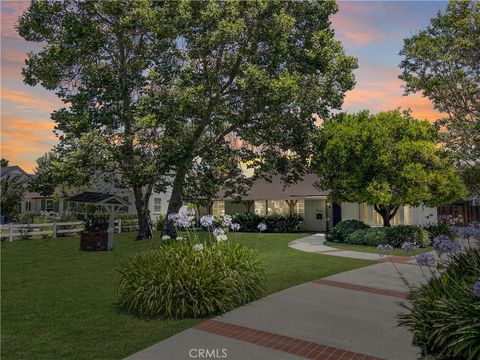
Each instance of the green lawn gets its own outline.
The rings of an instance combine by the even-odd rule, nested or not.
[[[2,285],[1,332],[2,347],[1,352],[2,359],[120,359],[198,323],[201,319],[165,320],[145,320],[134,318],[124,313],[116,307],[115,287],[118,280],[117,267],[129,256],[137,252],[155,248],[159,245],[158,234],[154,240],[134,242],[134,233],[116,235],[115,251],[111,252],[84,253],[79,251],[79,238],[67,238],[28,240],[1,244],[2,255],[1,274]],[[236,240],[257,249],[268,270],[268,281],[267,292],[271,293],[301,283],[373,263],[368,261],[342,258],[300,252],[287,247],[288,242],[305,235],[299,234],[263,234],[258,239],[256,234],[239,233]]]
[[[356,251],[370,253],[378,253],[377,247],[373,246],[359,245],[340,243],[330,242],[326,241],[325,245],[339,249]],[[398,248],[394,248],[390,255],[401,256],[413,256],[414,254],[412,253],[405,254],[403,250]],[[434,249],[431,247],[422,248],[415,250],[415,254],[423,253],[432,251]]]

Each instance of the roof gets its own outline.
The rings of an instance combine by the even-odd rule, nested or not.
[[[15,165],[16,166],[10,166],[0,167],[0,177],[3,177],[9,175],[20,175],[31,176],[20,167]]]
[[[126,205],[130,203],[121,197],[116,195],[96,192],[84,192],[71,197],[65,199],[72,202],[91,203],[96,203]]]
[[[327,197],[330,191],[322,191],[313,185],[319,180],[318,175],[310,173],[305,175],[303,179],[294,184],[286,185],[281,179],[280,175],[273,176],[270,183],[264,179],[258,179],[254,181],[246,196],[242,196],[242,200],[282,200],[299,198],[318,197]],[[219,195],[219,199],[232,199],[228,197],[223,197],[223,190]]]

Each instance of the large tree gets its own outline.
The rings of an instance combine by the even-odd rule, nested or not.
[[[448,150],[451,151],[471,193],[480,195],[480,35],[480,2],[474,1],[451,1],[444,12],[439,12],[427,28],[409,38],[404,40],[404,46],[400,53],[404,58],[400,65],[402,72],[399,78],[406,82],[405,93],[420,92],[432,101],[436,109],[446,114],[445,118],[439,120],[437,124],[445,128],[442,136]]]
[[[23,199],[23,195],[27,188],[27,181],[24,175],[5,175],[0,181],[1,202],[0,207],[2,215],[6,216],[7,222],[11,222],[17,218],[21,211],[21,204]]]
[[[149,84],[149,69],[165,61],[164,51],[175,39],[170,36],[168,21],[162,17],[165,13],[160,9],[164,3],[146,0],[124,1],[82,1],[66,0],[62,1],[33,1],[28,9],[19,19],[18,28],[19,34],[27,40],[43,44],[41,51],[29,53],[23,71],[24,81],[31,86],[40,84],[49,90],[54,90],[67,106],[53,112],[52,118],[55,122],[60,142],[55,151],[57,155],[54,162],[62,171],[58,176],[68,183],[80,183],[89,181],[92,174],[104,173],[107,180],[118,186],[132,189],[139,218],[138,239],[151,237],[148,204],[154,185],[163,186],[161,175],[167,171],[161,164],[157,155],[161,146],[161,130],[157,128],[148,128],[150,122],[136,112],[144,91]],[[151,35],[161,33],[161,37]]]
[[[340,43],[335,37],[328,18],[338,10],[334,1],[225,1],[182,1],[175,4],[171,18],[175,25],[177,41],[172,49],[171,68],[160,66],[152,76],[156,81],[150,92],[149,110],[156,114],[160,125],[168,118],[167,128],[176,133],[176,142],[170,150],[175,160],[175,173],[168,213],[177,212],[182,204],[182,194],[189,171],[203,159],[211,159],[213,154],[233,149],[226,136],[232,134],[242,140],[237,152],[238,161],[250,164],[258,173],[279,172],[287,182],[295,181],[305,172],[312,149],[312,138],[316,131],[314,113],[326,118],[332,109],[340,109],[346,92],[354,87],[353,70],[356,66],[356,59],[346,55]]]
[[[332,200],[336,202],[352,202],[367,203],[374,206],[375,211],[381,215],[385,226],[390,226],[390,222],[401,205],[418,206],[423,203],[432,206],[444,205],[460,198],[464,192],[464,186],[447,152],[438,145],[439,135],[437,129],[426,121],[419,121],[411,117],[410,113],[393,110],[372,115],[366,111],[355,114],[340,114],[332,119],[325,121],[319,137],[318,149],[315,158],[315,165],[320,177],[318,185],[325,190],[330,190]]]

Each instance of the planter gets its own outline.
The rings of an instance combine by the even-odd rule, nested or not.
[[[80,251],[108,251],[108,235],[107,230],[89,230],[87,231],[82,231],[80,238]]]

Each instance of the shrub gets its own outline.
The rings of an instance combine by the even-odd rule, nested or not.
[[[416,242],[420,247],[424,247],[430,245],[430,240],[427,231],[419,226],[413,225],[397,225],[389,228],[388,229],[386,238],[386,242],[394,247],[399,247],[405,242]]]
[[[346,242],[347,240],[348,235],[359,229],[367,229],[370,227],[369,226],[360,221],[356,220],[347,220],[339,222],[335,227],[336,235],[338,241]]]
[[[258,298],[263,292],[265,269],[258,260],[255,252],[251,249],[236,243],[224,242],[206,246],[201,250],[196,250],[190,241],[170,241],[158,249],[138,254],[131,258],[120,268],[119,299],[120,305],[130,313],[140,316],[157,316],[169,318],[202,317],[222,313]]]
[[[333,228],[326,233],[326,240],[330,242],[342,242],[341,232],[335,228]]]
[[[422,347],[426,354],[443,355],[450,359],[480,359],[480,329],[478,318],[480,311],[480,298],[474,294],[474,285],[480,278],[480,249],[469,249],[467,252],[452,256],[446,270],[441,276],[432,279],[418,290],[413,292],[411,296],[413,307],[410,313],[400,315],[400,324],[411,329],[414,336],[414,342]]]
[[[447,236],[451,238],[455,236],[454,235],[451,229],[451,227],[450,223],[446,222],[441,222],[438,224],[429,224],[424,226],[423,228],[427,231],[429,235],[430,241],[433,241],[434,238],[440,235],[442,235]]]
[[[388,232],[388,228],[382,227],[372,227],[367,230],[365,236],[365,245],[372,246],[377,246],[386,242],[387,232]]]
[[[262,222],[266,224],[267,228],[265,232],[298,232],[300,229],[300,225],[303,220],[302,216],[296,214],[292,216],[288,216],[277,214],[272,214],[265,216],[259,215],[252,213],[237,213],[232,215],[233,223],[240,223],[240,231],[251,232],[258,232],[257,226]]]
[[[348,234],[346,239],[345,242],[357,245],[361,245],[365,244],[365,237],[367,230],[365,229],[360,229],[356,230],[352,233]]]
[[[156,231],[162,232],[164,228],[166,216],[163,214],[159,214],[155,222],[154,227]]]

